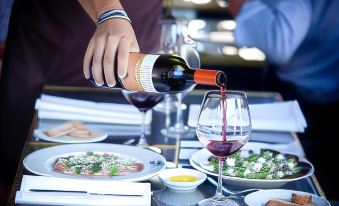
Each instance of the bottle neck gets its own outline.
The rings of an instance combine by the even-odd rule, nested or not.
[[[226,76],[224,72],[216,70],[211,70],[201,69],[197,69],[199,70],[194,70],[194,79],[193,79],[196,84],[206,85],[217,86],[222,86],[226,84]]]

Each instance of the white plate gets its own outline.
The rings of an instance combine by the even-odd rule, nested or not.
[[[194,189],[201,184],[206,180],[207,176],[206,174],[196,170],[192,169],[181,168],[177,168],[175,169],[171,169],[163,170],[163,171],[159,173],[159,180],[163,183],[169,188],[175,190],[190,190]],[[197,180],[193,182],[174,182],[169,179],[169,178],[173,176],[177,176],[179,175],[189,175],[194,176],[198,179]]]
[[[64,135],[56,137],[52,137],[45,135],[43,131],[39,129],[35,129],[37,130],[34,130],[34,136],[37,138],[48,141],[62,143],[88,143],[101,141],[107,138],[108,134],[100,131],[91,131],[96,134],[94,137],[88,138],[80,138],[67,135]]]
[[[262,206],[266,205],[267,202],[273,198],[287,201],[291,201],[292,194],[294,193],[300,195],[312,195],[312,201],[315,205],[320,206],[325,206],[330,205],[328,201],[325,199],[316,195],[310,193],[298,191],[291,190],[277,189],[274,189],[270,190],[263,190],[255,192],[252,193],[247,195],[244,199],[245,203],[249,206]]]
[[[299,177],[282,179],[267,180],[259,179],[251,179],[236,177],[227,176],[223,176],[223,179],[225,183],[236,186],[240,187],[259,188],[264,188],[268,189],[269,188],[271,189],[280,187],[285,184],[289,182],[299,180],[307,177],[313,174],[314,172],[314,168],[312,164],[304,158],[298,156],[299,160],[299,162],[301,162],[309,167],[310,167],[309,171],[305,174]],[[190,160],[190,164],[196,169],[213,176],[217,176],[219,175],[215,173],[204,166],[205,165],[209,162],[209,158],[213,155],[205,148],[202,149],[197,151],[191,155]]]
[[[163,169],[165,168],[166,159],[161,155],[151,151],[133,146],[129,146],[112,144],[98,143],[93,144],[71,144],[55,146],[42,149],[36,151],[26,156],[23,162],[24,167],[31,172],[38,175],[47,176],[62,177],[73,178],[88,179],[88,178],[100,180],[117,180],[140,181],[145,180],[159,173]],[[99,177],[90,177],[71,175],[64,174],[56,172],[53,169],[57,158],[61,156],[65,156],[70,153],[83,152],[89,152],[87,151],[98,152],[104,152],[117,153],[121,155],[128,156],[136,159],[140,161],[144,164],[144,168],[141,172],[131,173],[125,176]],[[160,164],[152,164],[151,161],[159,163]]]

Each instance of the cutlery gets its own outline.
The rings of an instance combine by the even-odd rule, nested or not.
[[[247,193],[256,192],[254,191],[258,191],[261,189],[249,189],[238,191],[233,191],[224,187],[222,187],[223,192],[228,193],[226,194],[231,194],[232,197],[234,197],[234,196],[242,194],[243,195]],[[214,185],[217,186],[217,182],[212,178],[211,177],[207,177],[208,181]]]
[[[33,192],[43,192],[52,193],[56,192],[69,193],[79,193],[91,195],[103,195],[120,196],[144,196],[141,194],[130,194],[115,192],[112,193],[108,192],[96,192],[92,191],[78,190],[66,190],[48,189],[31,189],[28,191]]]
[[[161,154],[161,149],[158,148],[154,146],[148,145],[141,145],[143,146],[139,146],[145,149],[147,149],[151,151],[155,152],[159,154]],[[136,142],[136,141],[133,137],[133,139],[128,140],[122,143],[122,144],[127,145],[131,145],[131,144]]]
[[[151,160],[150,163],[152,165],[161,165],[165,163],[159,160]]]
[[[130,139],[122,143],[124,145],[129,145],[135,142],[136,141],[133,137],[133,139]]]
[[[144,147],[144,149],[147,149],[151,151],[155,152],[159,154],[161,154],[161,149],[158,148],[158,147],[147,145],[149,146]]]

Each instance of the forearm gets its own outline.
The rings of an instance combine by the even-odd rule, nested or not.
[[[242,8],[236,19],[237,23],[237,27],[235,33],[237,43],[241,46],[250,46],[257,47],[264,51],[271,61],[280,64],[288,62],[291,57],[304,39],[310,26],[311,16],[310,6],[307,0],[295,0],[291,1],[281,0],[277,0],[273,2],[262,0],[252,0],[245,3]]]
[[[103,12],[104,12],[111,9],[121,9],[122,7],[122,6],[119,0],[79,0],[79,2],[84,9],[92,19],[95,22]]]

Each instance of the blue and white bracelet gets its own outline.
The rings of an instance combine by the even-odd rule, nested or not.
[[[122,9],[113,9],[108,11],[107,11],[100,15],[100,16],[97,21],[97,23],[98,25],[109,19],[116,18],[121,18],[126,20],[130,22],[131,22],[131,21],[128,16],[126,12]]]

